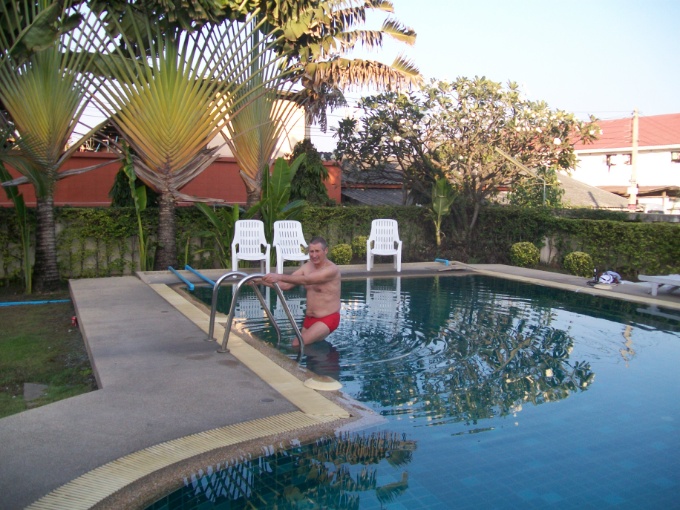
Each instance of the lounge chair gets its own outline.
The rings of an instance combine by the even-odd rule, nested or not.
[[[673,291],[680,287],[680,275],[637,275],[640,281],[651,283],[651,296],[657,296],[659,287],[663,285],[670,285],[669,292]]]
[[[270,273],[270,244],[267,243],[264,231],[264,225],[262,221],[258,220],[239,220],[235,222],[235,234],[231,245],[232,259],[232,271],[238,271],[238,260],[253,261],[260,261],[261,270]],[[261,250],[264,246],[264,252]]]
[[[370,236],[367,241],[367,270],[369,271],[373,268],[375,255],[382,256],[394,256],[394,265],[398,273],[401,271],[401,260],[402,242],[399,238],[398,229],[398,221],[391,219],[376,219],[372,221]]]

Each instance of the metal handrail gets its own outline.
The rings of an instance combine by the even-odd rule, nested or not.
[[[304,341],[300,330],[293,316],[285,299],[282,291],[278,283],[274,283],[273,286],[276,291],[283,309],[298,339],[300,347],[300,351],[298,354],[298,361],[304,354]],[[271,321],[275,322],[274,317]],[[279,340],[280,343],[280,337]]]
[[[213,336],[214,330],[214,326],[216,314],[217,300],[219,289],[224,280],[234,277],[239,276],[243,277],[247,276],[247,273],[239,271],[230,271],[223,275],[217,280],[213,286],[213,289],[211,305],[211,310],[209,324],[209,331],[206,340],[211,341],[216,340]]]
[[[209,340],[213,340],[214,322],[216,311],[217,296],[219,287],[224,280],[231,277],[242,276],[244,277],[236,284],[232,295],[232,299],[223,337],[221,345],[217,352],[224,353],[229,352],[227,345],[231,329],[238,297],[240,293],[241,288],[244,284],[249,283],[253,280],[262,278],[266,275],[258,273],[249,275],[236,271],[232,271],[222,276],[216,283],[213,289],[209,334]],[[298,359],[304,355],[304,342],[301,333],[284,297],[281,289],[277,282],[272,285],[279,298],[285,313],[289,320],[300,343],[300,351],[298,355]],[[277,334],[279,344],[281,340],[280,327],[276,321],[258,287],[251,284],[257,297],[275,329]]]

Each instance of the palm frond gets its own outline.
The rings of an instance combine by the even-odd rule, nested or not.
[[[398,55],[394,60],[390,67],[398,72],[405,77],[408,82],[416,84],[422,82],[422,76],[419,70],[413,62],[402,55]]]
[[[396,20],[392,19],[388,19],[383,22],[382,31],[394,39],[412,46],[415,44],[417,35],[413,29],[402,24]]]
[[[59,168],[72,152],[68,145],[86,106],[82,76],[78,71],[90,55],[63,51],[72,44],[74,32],[63,33],[78,18],[68,14],[59,3],[47,5],[47,13],[26,4],[15,4],[15,11],[10,16],[17,29],[4,34],[0,42],[0,98],[13,121],[16,142],[9,155],[15,160],[13,165],[35,186],[38,198],[48,193],[57,179]],[[23,50],[14,52],[18,40],[22,40]],[[49,22],[55,24],[54,30],[40,25]],[[21,22],[29,26],[18,31]],[[18,162],[21,158],[27,160],[23,164]],[[37,39],[46,42],[38,44]],[[48,38],[51,44],[45,45]]]
[[[240,94],[250,97],[250,101],[231,115],[225,124],[227,135],[224,139],[238,162],[242,173],[256,183],[261,169],[270,163],[278,147],[283,141],[283,133],[291,124],[295,116],[302,116],[299,105],[291,95],[292,81],[288,79],[288,73],[281,73],[278,60],[271,51],[262,51],[260,40],[254,39],[250,50],[253,54],[250,72],[241,82]]]
[[[391,66],[378,62],[369,60],[340,58],[325,62],[312,63],[305,66],[305,76],[304,80],[308,82],[307,86],[317,87],[323,82],[342,89],[347,89],[366,87],[373,87],[383,90],[398,90],[409,86],[420,81],[421,77],[417,68],[406,59],[402,57],[397,57]]]
[[[245,118],[260,108],[251,104],[285,74],[278,63],[281,58],[270,51],[274,43],[270,36],[262,36],[262,43],[254,46],[252,37],[263,27],[252,17],[243,23],[227,21],[217,26],[211,25],[192,33],[168,31],[161,34],[148,24],[117,29],[127,48],[135,47],[128,37],[140,41],[147,37],[148,53],[154,58],[140,59],[131,51],[127,52],[118,45],[110,52],[117,57],[97,60],[100,76],[112,76],[115,80],[93,79],[99,92],[95,99],[100,109],[112,117],[126,140],[143,163],[140,177],[158,189],[176,190],[205,167],[205,162],[215,157],[215,151],[204,152],[208,143],[225,123],[230,124],[242,111]],[[97,44],[104,47],[110,36],[107,32],[94,30],[91,37],[103,39]],[[266,54],[271,65],[261,67],[258,63]],[[248,80],[254,73],[258,76],[256,80]]]
[[[0,11],[2,22],[0,32],[0,48],[14,59],[18,63],[25,61],[30,55],[50,47],[64,35],[74,29],[82,21],[82,15],[77,12],[69,12],[70,2],[55,2],[51,3],[37,2],[4,2],[0,3]]]

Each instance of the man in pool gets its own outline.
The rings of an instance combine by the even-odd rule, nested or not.
[[[285,274],[269,273],[262,278],[262,282],[267,285],[278,283],[282,290],[288,290],[296,286],[301,285],[305,287],[307,295],[307,309],[301,333],[305,345],[319,341],[325,338],[338,327],[340,320],[340,296],[341,286],[339,269],[334,263],[327,259],[328,247],[325,238],[316,236],[310,240],[308,251],[310,260],[291,274]],[[297,337],[293,342],[293,347],[300,346]]]

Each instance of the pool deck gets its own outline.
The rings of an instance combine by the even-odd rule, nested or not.
[[[126,277],[74,280],[70,281],[71,294],[100,389],[89,393],[0,419],[0,508],[7,510],[26,508],[135,508],[148,502],[149,493],[162,494],[166,489],[161,481],[169,482],[193,471],[190,464],[211,465],[244,453],[259,452],[262,446],[281,444],[293,438],[315,437],[330,433],[358,418],[366,419],[366,411],[339,392],[317,392],[302,383],[314,375],[290,363],[272,361],[272,355],[254,347],[237,325],[229,338],[229,353],[216,353],[216,342],[207,341],[209,313],[171,288],[178,280],[171,272],[148,272]],[[649,295],[649,285],[629,284],[600,288],[587,286],[586,279],[557,273],[499,265],[445,266],[439,263],[402,264],[402,277],[476,272],[591,294],[623,299],[643,304],[675,310],[680,310],[680,292],[670,293],[661,290],[656,298]],[[365,278],[368,274],[363,266],[342,266],[343,278]],[[370,276],[397,276],[391,265],[377,265]],[[214,281],[224,270],[201,271]],[[197,284],[201,280],[190,272],[179,272]],[[221,316],[215,329],[216,338],[222,338]]]

